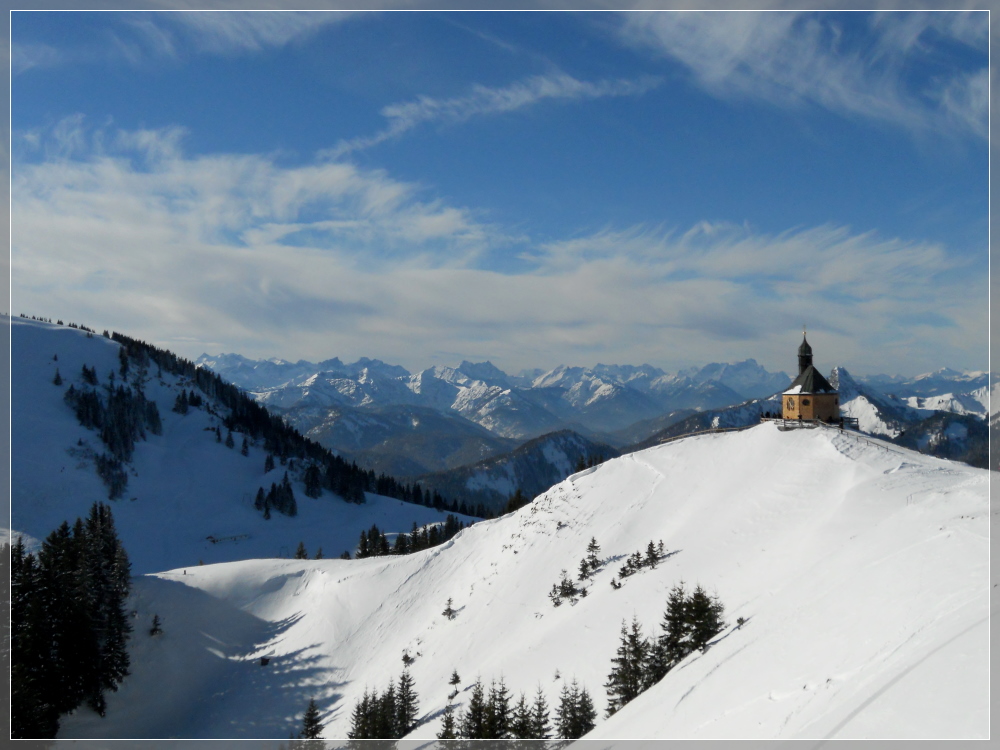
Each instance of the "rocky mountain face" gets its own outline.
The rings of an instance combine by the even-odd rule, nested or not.
[[[413,477],[426,473],[451,469],[512,450],[520,441],[498,436],[481,426],[458,415],[423,406],[405,405],[390,405],[361,408],[349,406],[320,406],[298,403],[284,413],[284,417],[308,437],[376,472],[399,477]]]

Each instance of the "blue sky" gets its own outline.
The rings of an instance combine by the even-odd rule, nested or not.
[[[511,372],[530,367],[646,362],[669,369],[753,357],[770,369],[791,371],[802,324],[808,325],[821,368],[840,364],[857,373],[916,373],[943,367],[986,369],[988,282],[988,19],[986,13],[117,13],[15,12],[12,16],[12,310],[126,331],[193,357],[204,351],[308,359],[376,357],[410,368],[486,359]]]

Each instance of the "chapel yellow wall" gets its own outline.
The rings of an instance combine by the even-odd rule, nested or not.
[[[784,395],[782,403],[783,407],[782,415],[784,419],[805,419],[834,420],[839,419],[839,394],[806,394]]]

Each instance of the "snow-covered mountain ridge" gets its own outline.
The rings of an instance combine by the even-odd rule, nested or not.
[[[502,677],[514,695],[541,687],[553,707],[564,682],[574,678],[591,691],[601,716],[589,738],[665,737],[819,738],[832,737],[986,737],[989,729],[988,473],[826,427],[783,432],[766,423],[741,432],[696,436],[609,461],[571,477],[516,513],[475,525],[441,547],[404,557],[359,560],[249,561],[197,567],[140,577],[133,602],[142,623],[159,613],[165,633],[154,639],[137,632],[132,645],[134,673],[110,699],[105,720],[83,710],[65,720],[61,737],[288,737],[311,697],[320,705],[325,737],[345,737],[354,704],[368,687],[379,689],[401,672],[404,652],[416,658],[409,668],[419,696],[420,723],[411,738],[434,738],[448,699],[452,669],[461,674],[457,704],[465,705],[472,682]],[[706,586],[724,602],[728,625],[704,653],[694,653],[650,690],[605,721],[603,692],[622,621],[636,616],[650,636],[663,613],[668,589],[681,580]],[[589,584],[590,596],[554,609],[546,594],[562,569],[575,570],[592,535],[598,540],[605,563]],[[628,577],[619,591],[608,585],[622,558],[652,540],[661,540],[673,555],[657,567]],[[451,621],[440,613],[450,598],[458,615]]]

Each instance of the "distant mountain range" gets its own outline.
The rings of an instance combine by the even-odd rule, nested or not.
[[[683,409],[710,409],[773,393],[791,381],[787,373],[770,373],[752,359],[733,364],[714,364],[673,374],[648,365],[598,365],[593,368],[560,366],[546,372],[535,370],[510,376],[489,362],[475,363],[464,361],[455,368],[438,366],[413,374],[399,366],[364,358],[348,365],[335,358],[316,363],[301,361],[293,363],[278,359],[250,360],[237,354],[203,355],[195,361],[248,391],[271,408],[284,412],[295,409],[297,425],[312,429],[310,422],[331,421],[323,409],[417,406],[455,414],[481,426],[496,436],[524,440],[560,429],[574,429],[585,434],[611,433]]]

